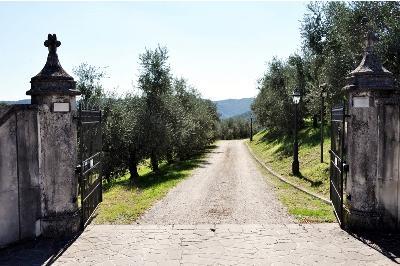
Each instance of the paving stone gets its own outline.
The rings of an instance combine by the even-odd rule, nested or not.
[[[280,225],[276,224],[252,225],[208,225],[203,226],[195,225],[155,226],[147,225],[111,226],[95,225],[83,233],[70,246],[66,245],[55,248],[55,243],[43,240],[27,245],[16,246],[0,251],[0,265],[41,265],[54,260],[56,254],[62,254],[55,260],[54,265],[229,265],[392,265],[399,261],[400,247],[400,237],[391,238],[375,236],[376,241],[369,240],[368,245],[343,231],[335,224],[318,224],[302,225],[294,224]],[[215,232],[208,229],[215,227]]]
[[[215,229],[216,227],[216,225],[214,224],[199,224],[195,225],[196,230],[208,230]]]
[[[193,231],[196,227],[195,225],[185,224],[187,225],[174,225],[173,228],[175,230],[189,230]]]

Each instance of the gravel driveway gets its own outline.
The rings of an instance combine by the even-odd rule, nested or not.
[[[219,141],[216,148],[206,158],[207,162],[194,171],[191,177],[182,182],[168,193],[166,197],[157,203],[137,221],[141,224],[222,224],[274,224],[293,223],[292,219],[276,197],[273,188],[266,183],[255,162],[249,153],[245,144],[242,140],[234,140],[230,141]]]

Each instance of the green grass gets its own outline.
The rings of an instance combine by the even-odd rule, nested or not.
[[[262,131],[255,135],[252,142],[249,142],[249,145],[256,155],[260,159],[273,168],[278,173],[284,176],[289,180],[301,186],[326,198],[329,198],[329,159],[330,139],[325,131],[324,146],[324,162],[320,164],[320,132],[318,128],[307,127],[299,132],[299,150],[300,176],[293,176],[291,172],[291,166],[293,159],[293,138],[278,136],[272,136],[268,131]]]
[[[287,137],[275,136],[266,131],[262,131],[255,135],[252,142],[248,142],[250,147],[258,158],[263,161],[278,173],[297,185],[329,199],[329,156],[330,140],[326,131],[325,133],[324,144],[324,163],[320,163],[320,132],[318,128],[307,127],[299,132],[299,148],[300,176],[292,176],[291,169],[293,145],[293,140]],[[334,222],[335,218],[330,205],[305,193],[300,191],[285,183],[270,174],[266,174],[268,180],[275,186],[279,198],[283,204],[287,207],[290,214],[294,216],[297,220],[304,223],[313,222]]]
[[[139,168],[139,177],[135,185],[131,184],[128,173],[114,180],[110,183],[104,185],[103,190],[103,201],[100,205],[94,217],[93,223],[98,224],[129,224],[134,223],[136,219],[154,204],[158,200],[165,196],[169,190],[175,186],[181,181],[190,175],[193,169],[205,163],[204,157],[205,153],[190,160],[175,163],[170,165],[165,164],[161,164],[159,173],[152,172],[148,165],[144,165]],[[213,146],[208,149],[213,149]]]
[[[260,170],[263,172],[266,178],[267,182],[271,184],[274,188],[279,200],[280,200],[287,209],[290,215],[292,215],[298,222],[303,223],[311,223],[332,222],[336,222],[335,217],[332,211],[331,205],[324,202],[301,191],[282,181],[276,177],[272,175],[259,165]]]

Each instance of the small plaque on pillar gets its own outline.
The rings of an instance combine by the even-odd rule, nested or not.
[[[70,103],[53,103],[53,112],[70,112]]]
[[[366,96],[362,96],[364,97],[353,97],[353,107],[356,108],[365,108],[370,107],[370,97]]]

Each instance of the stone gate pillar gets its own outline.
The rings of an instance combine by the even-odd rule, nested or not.
[[[74,118],[76,111],[76,95],[80,94],[76,89],[76,81],[62,68],[58,59],[57,48],[62,44],[57,39],[55,34],[50,34],[44,44],[49,50],[46,64],[39,74],[31,78],[31,88],[26,94],[31,96],[31,103],[38,105],[39,161],[39,170],[41,193],[41,233],[45,236],[60,236],[73,233],[79,230],[80,217],[78,213],[77,198],[77,182],[75,174],[77,151],[77,130]]]
[[[376,38],[373,33],[369,32],[363,58],[360,64],[347,78],[347,85],[344,89],[348,97],[349,115],[347,122],[347,160],[349,164],[349,170],[345,190],[345,205],[347,210],[346,221],[347,227],[354,230],[376,229],[381,230],[394,230],[398,228],[399,214],[399,193],[400,189],[399,174],[399,133],[400,128],[399,119],[400,102],[399,91],[394,88],[394,79],[392,73],[384,68],[374,51],[374,45]]]

